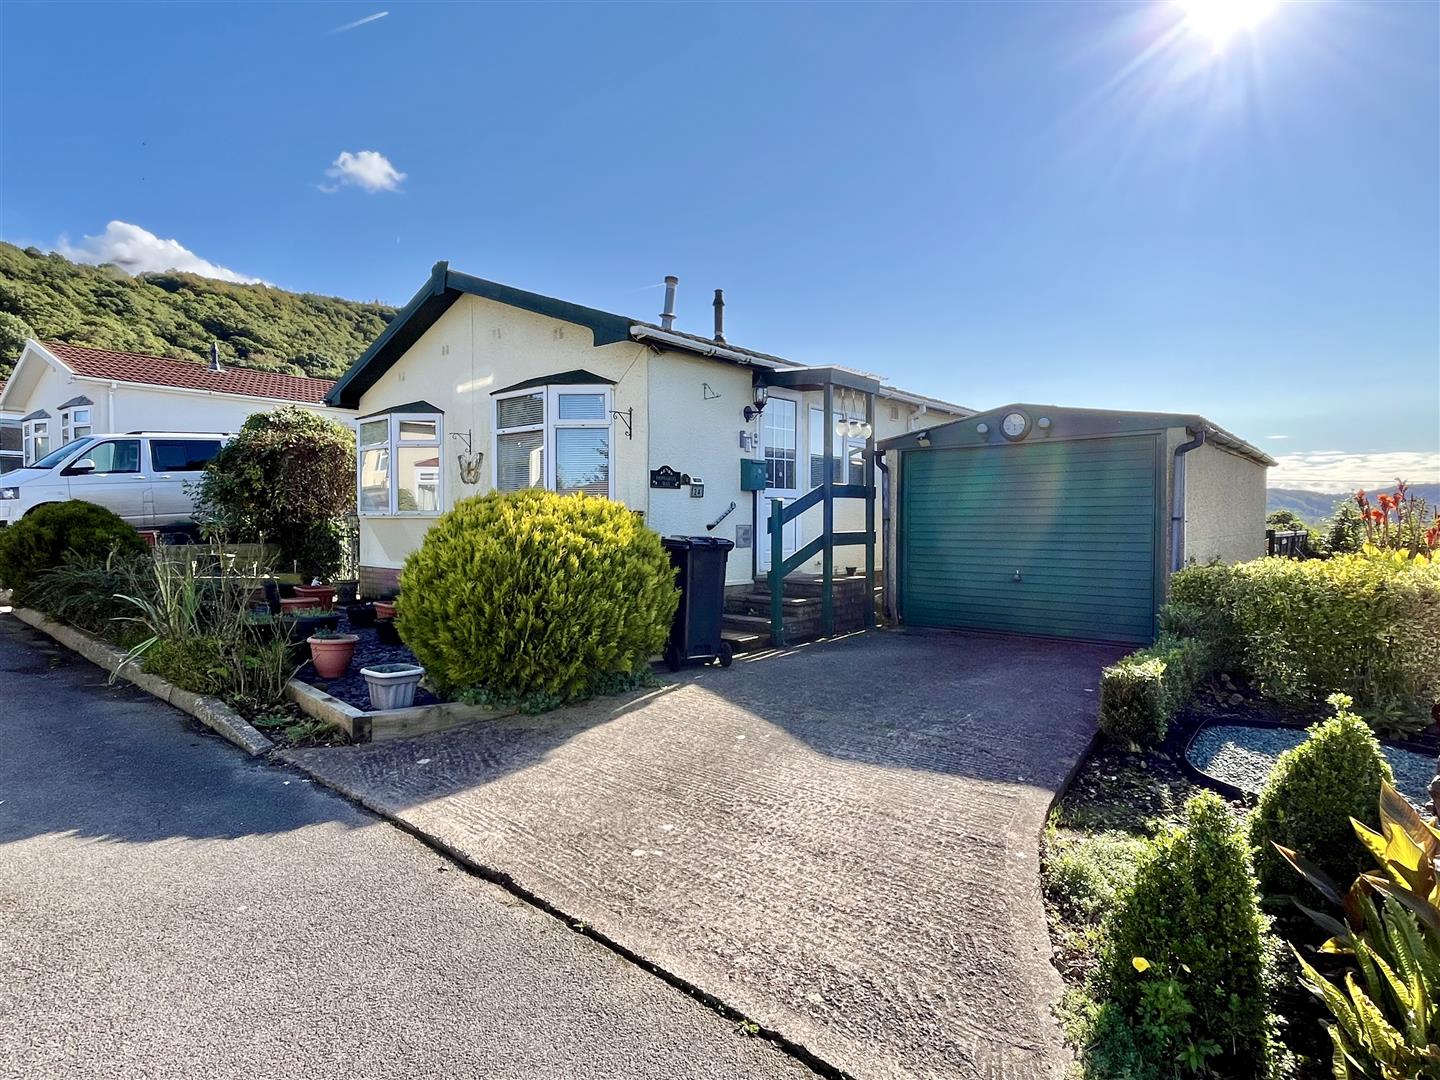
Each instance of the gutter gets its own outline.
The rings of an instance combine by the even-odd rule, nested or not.
[[[1206,427],[1194,428],[1187,427],[1186,431],[1194,436],[1190,440],[1177,446],[1173,452],[1171,494],[1171,572],[1177,571],[1184,567],[1184,540],[1186,473],[1185,455],[1205,445],[1207,440],[1207,431]]]
[[[630,332],[635,339],[656,341],[680,350],[724,360],[744,366],[757,367],[766,370],[788,370],[785,366],[760,359],[750,354],[737,351],[722,345],[712,344],[641,325],[632,325]]]

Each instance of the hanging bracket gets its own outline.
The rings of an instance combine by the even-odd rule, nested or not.
[[[624,426],[627,439],[633,439],[633,406],[622,412],[618,410],[611,410],[611,416],[619,420]]]

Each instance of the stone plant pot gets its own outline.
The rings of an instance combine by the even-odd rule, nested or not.
[[[413,703],[417,684],[425,673],[425,669],[418,665],[406,663],[389,663],[360,669],[367,684],[372,710],[377,711],[410,707]]]
[[[352,604],[357,601],[359,584],[357,579],[338,580],[334,584],[337,599],[340,604]]]
[[[311,658],[319,677],[326,680],[342,677],[348,669],[359,637],[353,634],[347,634],[336,637],[318,637],[312,636],[307,639],[311,654]]]

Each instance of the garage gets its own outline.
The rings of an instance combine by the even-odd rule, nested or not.
[[[1154,639],[1156,611],[1164,601],[1169,571],[1190,561],[1232,561],[1264,555],[1265,469],[1274,462],[1266,454],[1202,417],[1184,414],[1128,413],[1016,404],[882,442],[891,487],[887,597],[893,613],[906,625],[1138,644]]]

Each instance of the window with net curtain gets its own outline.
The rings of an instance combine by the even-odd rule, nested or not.
[[[503,492],[542,486],[563,494],[581,492],[608,497],[611,493],[611,466],[610,395],[609,388],[548,386],[496,399],[496,489]]]

